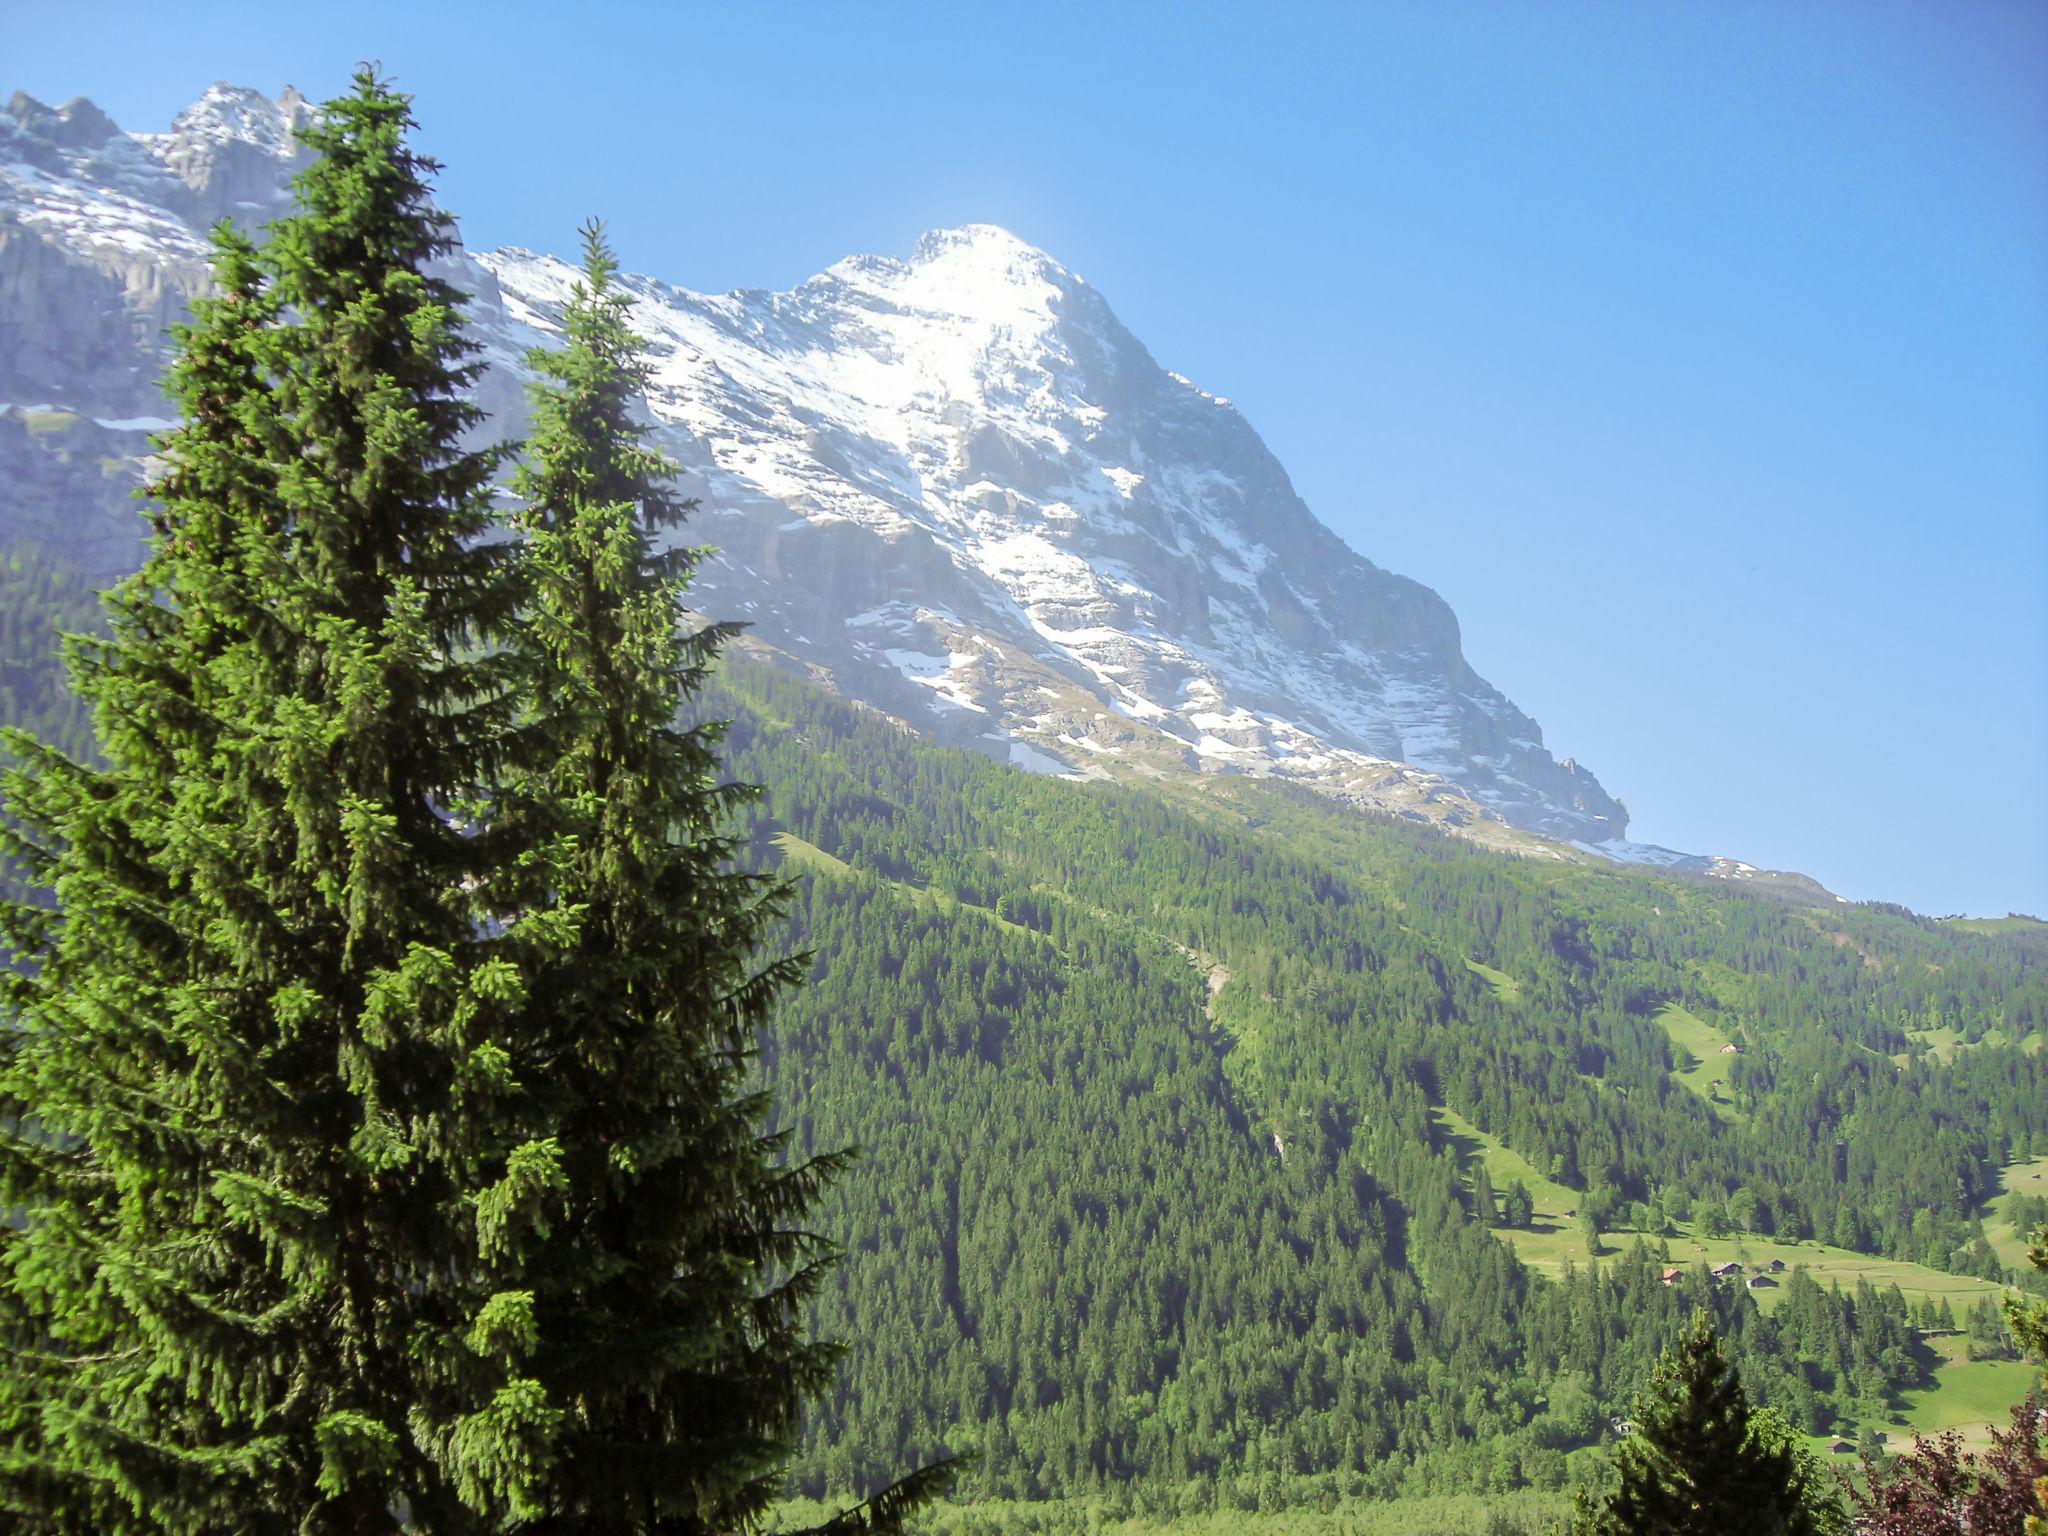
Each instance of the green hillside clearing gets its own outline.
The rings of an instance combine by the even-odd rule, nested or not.
[[[1521,984],[1512,976],[1468,958],[1465,963],[1468,970],[1480,976],[1490,984],[1496,996],[1503,1002],[1512,1004],[1521,1001]]]
[[[1693,1065],[1680,1067],[1673,1076],[1722,1115],[1732,1112],[1725,1091],[1732,1072],[1733,1054],[1726,1049],[1733,1043],[1725,1034],[1678,1005],[1668,1003],[1656,1014],[1656,1021],[1679,1050],[1682,1059],[1689,1055]]]
[[[1905,1408],[1901,1416],[1906,1432],[1892,1427],[1890,1449],[1895,1452],[1910,1448],[1911,1430],[1930,1436],[1952,1429],[1958,1430],[1967,1447],[1980,1450],[1989,1444],[1992,1429],[2007,1424],[2012,1406],[2024,1399],[2040,1380],[2039,1367],[2027,1363],[2006,1361],[1961,1361],[1939,1367],[1933,1388],[1904,1393]]]
[[[851,865],[792,833],[782,832],[772,839],[774,845],[783,853],[785,870],[790,873],[805,872],[818,872],[841,877],[851,877],[855,873]]]
[[[1583,1259],[1583,1243],[1567,1225],[1579,1202],[1578,1193],[1543,1176],[1521,1156],[1447,1106],[1437,1106],[1436,1115],[1469,1182],[1473,1167],[1483,1165],[1497,1193],[1514,1183],[1526,1184],[1534,1200],[1534,1227],[1529,1230],[1496,1229],[1497,1233],[1513,1242],[1526,1261],[1542,1269],[1536,1254],[1555,1259],[1554,1272],[1561,1272],[1563,1255],[1574,1245]]]
[[[770,840],[782,853],[785,873],[821,873],[844,879],[872,879],[915,900],[930,903],[943,912],[968,911],[1011,932],[1036,937],[1034,931],[991,910],[934,887],[867,874],[793,833],[781,832]]]
[[[1087,1498],[1024,1501],[980,1500],[964,1504],[943,1503],[918,1519],[916,1529],[925,1536],[1005,1536],[1028,1531],[1036,1536],[1291,1536],[1512,1536],[1546,1530],[1569,1512],[1569,1500],[1561,1493],[1522,1490],[1501,1496],[1447,1495],[1378,1499],[1343,1499],[1332,1508],[1273,1511],[1227,1508],[1205,1511],[1146,1513],[1129,1510],[1128,1501]],[[774,1510],[768,1532],[793,1532],[818,1527],[845,1507],[845,1502],[792,1500]]]
[[[2016,1269],[2029,1263],[2029,1233],[2012,1219],[2009,1210],[2015,1197],[2048,1196],[2048,1155],[2026,1162],[2009,1165],[2000,1173],[2001,1194],[1993,1199],[1986,1208],[1985,1232],[1987,1240],[2002,1263]]]
[[[1966,1039],[1955,1027],[1942,1026],[1931,1030],[1907,1030],[1908,1038],[1923,1046],[1944,1064],[1951,1063],[1958,1051],[1982,1047],[1996,1047],[2015,1043],[2014,1037],[1994,1025],[1975,1040]],[[2028,1054],[2038,1054],[2048,1043],[2038,1030],[2016,1041]],[[1907,1057],[1902,1055],[1894,1058],[1903,1064]]]
[[[1882,1258],[1814,1241],[1782,1241],[1749,1233],[1716,1238],[1696,1234],[1687,1223],[1669,1237],[1623,1229],[1603,1230],[1601,1240],[1604,1253],[1620,1252],[1639,1239],[1668,1242],[1674,1264],[1687,1267],[1737,1262],[1750,1274],[1780,1259],[1788,1270],[1803,1265],[1820,1284],[1838,1283],[1847,1291],[1866,1278],[1881,1290],[1896,1284],[1907,1298],[1947,1299],[1956,1308],[2005,1294],[2002,1286],[1972,1277],[1952,1274],[1907,1261]],[[1447,1106],[1435,1111],[1468,1176],[1475,1162],[1483,1163],[1497,1192],[1516,1180],[1528,1185],[1535,1202],[1535,1226],[1529,1230],[1496,1229],[1496,1235],[1512,1243],[1523,1262],[1551,1279],[1562,1275],[1567,1262],[1582,1266],[1589,1262],[1583,1238],[1572,1223],[1581,1196],[1539,1174],[1526,1160]],[[2007,1188],[2036,1192],[2048,1191],[2048,1157],[2012,1171],[2018,1179]],[[1760,1307],[1770,1311],[1781,1294],[1775,1287],[1755,1292]]]
[[[1674,1264],[1686,1267],[1741,1263],[1747,1277],[1780,1260],[1788,1271],[1802,1264],[1819,1283],[1852,1291],[1863,1278],[1882,1291],[1895,1284],[1908,1299],[1946,1299],[1958,1313],[1983,1298],[2004,1295],[2003,1286],[1906,1262],[1879,1258],[1815,1242],[1783,1242],[1750,1234],[1708,1239],[1687,1228],[1666,1239]],[[1556,1280],[1569,1264],[1582,1267],[1593,1262],[1573,1221],[1579,1194],[1540,1175],[1524,1158],[1446,1106],[1435,1112],[1468,1178],[1473,1167],[1483,1164],[1497,1191],[1518,1180],[1527,1184],[1536,1202],[1535,1226],[1529,1230],[1494,1229],[1531,1269]],[[2035,1385],[2035,1368],[2011,1362],[1968,1361],[1946,1348],[1947,1362],[1936,1369],[1933,1385],[1905,1395],[1904,1413],[1870,1425],[1889,1434],[1892,1452],[1908,1448],[1914,1430],[1931,1436],[1955,1427],[1972,1448],[1988,1445],[1991,1431]],[[2009,1168],[1998,1206],[2013,1193],[2048,1193],[2048,1156]],[[1987,1220],[1987,1231],[2007,1263],[2025,1262],[2025,1245],[2008,1223]],[[1603,1256],[1613,1257],[1640,1239],[1656,1242],[1659,1236],[1618,1229],[1601,1233]],[[1752,1292],[1761,1309],[1771,1312],[1784,1294],[1781,1285]],[[1823,1456],[1833,1436],[1809,1437],[1810,1447]]]
[[[1947,1299],[1958,1311],[1984,1297],[1998,1298],[2006,1292],[2003,1286],[1972,1277],[1952,1274],[1907,1261],[1882,1258],[1812,1241],[1784,1242],[1749,1234],[1710,1239],[1682,1227],[1678,1235],[1668,1239],[1674,1263],[1687,1266],[1703,1264],[1710,1268],[1732,1261],[1743,1265],[1747,1275],[1767,1266],[1774,1259],[1781,1260],[1788,1270],[1803,1265],[1820,1284],[1839,1283],[1846,1292],[1864,1278],[1881,1291],[1895,1285],[1909,1299]],[[1761,1308],[1770,1311],[1782,1293],[1767,1287],[1754,1293]],[[1611,1246],[1625,1246],[1639,1235],[1625,1231],[1602,1235]]]
[[[2035,917],[2013,914],[2003,918],[1951,918],[1942,920],[1944,926],[1981,934],[2037,934],[2048,930],[2048,921]]]

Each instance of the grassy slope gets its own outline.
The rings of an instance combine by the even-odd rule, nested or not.
[[[1018,1503],[992,1500],[963,1505],[942,1505],[917,1522],[922,1536],[1007,1536],[1016,1531],[1047,1536],[1265,1536],[1483,1536],[1548,1530],[1570,1510],[1563,1494],[1524,1491],[1493,1497],[1454,1495],[1392,1500],[1347,1501],[1328,1511],[1305,1510],[1259,1513],[1232,1508],[1203,1513],[1126,1514],[1110,1501],[1082,1498]],[[819,1525],[838,1513],[840,1507],[802,1499],[781,1505],[770,1519],[769,1532],[796,1532]]]
[[[1906,1262],[1878,1258],[1816,1242],[1783,1242],[1751,1235],[1708,1239],[1687,1228],[1667,1239],[1674,1264],[1714,1266],[1733,1261],[1752,1271],[1780,1258],[1788,1269],[1802,1265],[1822,1284],[1838,1283],[1846,1292],[1864,1278],[1881,1290],[1896,1284],[1907,1298],[1946,1298],[1957,1312],[1983,1298],[2004,1295],[2004,1287]],[[1895,1420],[1871,1425],[1890,1434],[1894,1450],[1909,1446],[1913,1430],[1930,1435],[1954,1428],[1972,1448],[1989,1444],[1989,1433],[2039,1381],[2037,1368],[2011,1362],[1972,1362],[1953,1357],[1936,1370],[1933,1386],[1906,1395],[1904,1412]],[[1529,1185],[1536,1202],[1536,1228],[1526,1231],[1496,1230],[1531,1268],[1555,1278],[1568,1264],[1590,1263],[1582,1237],[1570,1219],[1579,1199],[1575,1192],[1541,1177],[1521,1156],[1446,1107],[1436,1112],[1466,1168],[1482,1161],[1497,1189],[1518,1178]],[[2048,1192],[2048,1156],[2008,1170],[2006,1190],[2032,1193]],[[1605,1254],[1619,1253],[1645,1234],[1621,1230],[1601,1233]],[[1782,1288],[1754,1292],[1758,1305],[1768,1312],[1783,1296]],[[1824,1453],[1831,1436],[1808,1439],[1816,1453]],[[2012,1241],[2010,1222],[2002,1230]]]
[[[1906,1031],[1909,1038],[1925,1047],[1943,1064],[1951,1063],[1958,1051],[1983,1046],[2000,1046],[2015,1043],[2012,1036],[1995,1026],[1985,1031],[1982,1037],[1973,1041],[1964,1039],[1960,1031],[1951,1026],[1941,1026],[1935,1029]],[[2029,1053],[2039,1053],[2048,1043],[2038,1030],[2016,1042]],[[1903,1065],[1905,1058],[1901,1056],[1897,1058]]]
[[[1979,1449],[1989,1444],[1991,1428],[2007,1424],[2012,1406],[2024,1398],[2040,1381],[2039,1368],[2031,1364],[2006,1361],[1958,1361],[1938,1368],[1933,1388],[1905,1394],[1906,1407],[1902,1416],[1909,1432],[1891,1431],[1894,1451],[1909,1447],[1912,1428],[1930,1436],[1953,1428],[1959,1431],[1966,1446]]]
[[[782,832],[771,840],[783,855],[783,871],[788,874],[812,873],[841,878],[861,878],[861,873],[852,865],[792,833]],[[920,900],[930,902],[948,912],[966,910],[1013,933],[1038,937],[1032,931],[987,909],[962,902],[946,892],[893,880],[877,878],[882,884]]]
[[[1952,918],[1940,920],[1947,926],[1972,932],[1992,934],[2037,932],[2048,927],[2048,922],[2039,918],[2014,914],[2003,918]]]
[[[1674,1263],[1682,1265],[1740,1263],[1752,1271],[1780,1258],[1789,1269],[1803,1264],[1822,1285],[1837,1281],[1846,1291],[1865,1278],[1880,1289],[1896,1284],[1907,1298],[1947,1298],[1954,1308],[2004,1294],[2004,1287],[1972,1277],[1952,1274],[1910,1262],[1876,1257],[1814,1241],[1785,1241],[1754,1235],[1706,1238],[1682,1223],[1668,1241]],[[1482,1157],[1498,1190],[1515,1178],[1528,1183],[1536,1200],[1538,1229],[1529,1232],[1499,1229],[1498,1236],[1513,1243],[1525,1263],[1552,1278],[1562,1273],[1565,1262],[1588,1263],[1584,1242],[1569,1220],[1578,1203],[1578,1193],[1542,1178],[1523,1158],[1451,1110],[1438,1110],[1466,1162]],[[1604,1252],[1618,1253],[1642,1237],[1654,1243],[1659,1236],[1615,1228],[1601,1232]],[[1779,1294],[1767,1288],[1756,1293],[1760,1305],[1769,1310]],[[2043,1159],[2036,1175],[2048,1178],[2048,1159]]]
[[[1517,1003],[1521,997],[1521,987],[1519,981],[1505,973],[1468,958],[1466,962],[1467,969],[1485,979],[1493,989],[1497,998],[1506,1003]]]
[[[784,832],[773,838],[773,843],[784,855],[784,870],[790,874],[807,871],[847,877],[854,873],[852,866],[792,833]]]
[[[1435,1113],[1468,1176],[1475,1165],[1483,1163],[1497,1194],[1503,1194],[1511,1183],[1526,1184],[1534,1200],[1534,1226],[1529,1230],[1496,1229],[1499,1234],[1514,1245],[1526,1261],[1553,1274],[1560,1273],[1567,1253],[1585,1258],[1583,1241],[1568,1223],[1580,1200],[1576,1191],[1547,1179],[1515,1151],[1483,1132],[1451,1108],[1438,1106]],[[1538,1264],[1537,1253],[1554,1258],[1552,1263]]]
[[[1708,1238],[1682,1228],[1679,1235],[1669,1240],[1674,1263],[1716,1265],[1733,1261],[1751,1270],[1780,1258],[1789,1269],[1802,1265],[1823,1285],[1834,1281],[1849,1291],[1863,1278],[1881,1291],[1895,1284],[1908,1299],[1946,1299],[1958,1310],[1986,1296],[2003,1296],[2004,1287],[1972,1277],[1951,1274],[1906,1261],[1880,1258],[1812,1241],[1784,1242],[1752,1235]],[[1777,1291],[1757,1291],[1758,1303],[1768,1311],[1779,1297]],[[1632,1242],[1637,1234],[1623,1231],[1607,1235],[1617,1246]]]
[[[1693,1065],[1674,1074],[1679,1081],[1724,1116],[1732,1111],[1725,1092],[1732,1072],[1733,1057],[1723,1049],[1731,1043],[1728,1036],[1678,1005],[1668,1003],[1656,1014],[1656,1021],[1680,1050],[1692,1058]]]
[[[2013,1196],[2048,1196],[2048,1155],[2024,1163],[2010,1165],[2001,1172],[2001,1194],[1990,1202],[1986,1212],[1985,1236],[2003,1264],[2017,1269],[2028,1263],[2029,1235],[2015,1224],[2007,1212]]]

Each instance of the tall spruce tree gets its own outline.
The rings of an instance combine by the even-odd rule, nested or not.
[[[163,439],[149,562],[110,602],[111,639],[76,652],[75,687],[94,709],[103,769],[14,741],[26,765],[6,782],[10,853],[54,896],[54,909],[10,907],[5,942],[21,957],[0,1064],[0,1202],[17,1215],[0,1242],[0,1321],[11,1356],[0,1401],[0,1494],[18,1529],[345,1532],[475,1527],[411,1419],[434,1339],[467,1323],[459,1278],[475,1252],[470,1106],[491,1094],[485,1040],[508,995],[503,968],[484,963],[476,892],[494,850],[459,811],[478,797],[503,720],[503,662],[489,653],[511,603],[500,550],[483,539],[497,454],[464,450],[471,369],[454,291],[426,271],[452,238],[427,189],[433,166],[407,149],[408,104],[367,71],[301,135],[317,156],[296,182],[297,204],[259,251],[224,233],[216,244],[220,296],[199,305],[170,377],[182,424]]]
[[[1821,1472],[1780,1417],[1752,1409],[1747,1391],[1722,1353],[1708,1317],[1702,1312],[1657,1366],[1648,1389],[1634,1404],[1634,1429],[1616,1454],[1618,1484],[1599,1507],[1581,1509],[1577,1529],[1588,1536],[1725,1536],[1733,1531],[1765,1536],[1829,1536],[1845,1528],[1842,1513]]]
[[[67,1530],[153,1528],[147,1512],[176,1505],[229,1518],[235,1495],[213,1503],[204,1491],[257,1475],[216,1444],[229,1413],[211,1415],[162,1368],[164,1354],[183,1352],[176,1329],[156,1352],[132,1347],[136,1328],[171,1328],[162,1303],[179,1281],[123,1240],[118,1225],[177,1234],[186,1218],[151,1161],[203,1161],[211,1149],[184,1133],[176,1106],[150,1084],[156,1061],[183,1048],[166,1021],[178,939],[164,919],[173,895],[159,852],[172,836],[171,767],[215,746],[205,695],[204,666],[218,657],[206,600],[172,608],[157,597],[182,565],[230,605],[231,525],[262,500],[264,475],[247,445],[268,434],[263,394],[250,391],[252,341],[272,315],[249,244],[227,228],[215,233],[216,297],[197,303],[166,384],[188,420],[165,444],[156,540],[143,570],[106,596],[112,644],[68,644],[73,687],[97,708],[97,728],[114,764],[100,773],[12,732],[5,744],[18,765],[4,783],[13,826],[0,821],[0,836],[18,868],[65,906],[63,924],[39,902],[0,909],[0,942],[34,974],[7,976],[10,1026],[1,1032],[0,1202],[26,1220],[0,1229],[0,1508],[28,1528]],[[231,1348],[232,1313],[217,1304],[181,1320],[219,1327],[210,1346]],[[282,1394],[281,1383],[251,1368],[244,1379],[247,1400]],[[236,1235],[220,1232],[214,1262],[235,1267]],[[253,1288],[233,1297],[237,1312],[263,1310]]]
[[[490,815],[525,851],[489,884],[524,998],[499,1071],[490,1185],[479,1193],[477,1285],[467,1381],[441,1401],[440,1449],[460,1490],[482,1510],[549,1530],[711,1533],[753,1528],[775,1494],[807,1401],[829,1386],[839,1351],[807,1337],[803,1318],[830,1254],[800,1223],[841,1156],[786,1164],[784,1136],[763,1131],[769,1103],[749,1079],[758,1034],[777,995],[801,980],[800,958],[754,959],[780,901],[775,887],[737,869],[727,817],[752,791],[717,779],[718,727],[679,719],[733,627],[680,628],[695,549],[662,546],[690,507],[669,489],[674,467],[648,445],[632,414],[646,375],[611,255],[596,225],[584,230],[584,273],[562,315],[562,347],[533,352],[532,432],[515,482],[523,609],[512,649],[528,711]],[[906,1478],[833,1524],[834,1531],[888,1531],[939,1488],[946,1472],[936,1467]]]
[[[1475,1164],[1472,1186],[1474,1213],[1478,1220],[1490,1226],[1497,1223],[1499,1211],[1491,1178],[1483,1161]]]

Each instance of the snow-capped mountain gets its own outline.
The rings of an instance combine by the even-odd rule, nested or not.
[[[1211,770],[1288,777],[1372,806],[1504,833],[1511,826],[1625,855],[1626,813],[1586,770],[1549,754],[1537,725],[1467,665],[1454,614],[1433,591],[1364,560],[1314,519],[1250,424],[1228,403],[1158,365],[1086,281],[1006,231],[973,226],[925,235],[907,260],[852,256],[790,291],[702,295],[645,277],[626,280],[655,366],[646,406],[703,507],[693,535],[720,548],[696,587],[704,611],[752,620],[756,638],[922,731],[1035,770],[1083,775]],[[155,416],[164,327],[205,281],[204,228],[222,216],[258,225],[280,207],[304,101],[215,86],[164,134],[128,135],[82,99],[53,110],[18,94],[0,117],[0,402],[0,538],[35,538],[104,573],[134,560],[139,523],[125,499]],[[509,248],[463,258],[474,327],[492,366],[481,390],[498,432],[519,431],[527,350],[550,343],[576,272],[557,258]]]

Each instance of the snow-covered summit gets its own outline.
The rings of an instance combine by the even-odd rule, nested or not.
[[[312,116],[312,107],[296,89],[287,84],[274,100],[253,89],[216,81],[198,100],[177,115],[168,134],[137,134],[138,140],[149,145],[182,145],[203,141],[241,143],[275,160],[290,161],[297,152],[293,133]]]
[[[625,279],[651,356],[647,408],[704,510],[693,533],[722,552],[702,570],[696,597],[706,611],[752,620],[756,637],[932,735],[1039,770],[1090,776],[1220,771],[1290,778],[1364,804],[1469,826],[1516,826],[1597,845],[1624,832],[1626,815],[1583,768],[1551,758],[1536,724],[1468,667],[1454,616],[1436,593],[1362,559],[1316,521],[1243,415],[1156,363],[1095,288],[1016,235],[988,224],[926,233],[906,257],[852,256],[786,292],[697,293],[650,278]],[[192,292],[205,224],[223,213],[253,225],[272,215],[295,161],[291,135],[310,109],[291,91],[276,98],[216,85],[163,135],[104,133],[81,103],[0,114],[0,399],[65,402],[109,423],[145,414],[130,397],[161,367],[160,324]],[[499,431],[520,430],[527,350],[552,344],[576,271],[553,256],[506,248],[461,262],[490,369],[481,390]],[[111,312],[127,330],[81,362],[75,342]],[[8,326],[34,328],[48,345],[8,354]],[[133,298],[154,282],[163,297],[153,312]],[[0,523],[36,520],[0,504]]]
[[[932,307],[958,314],[999,318],[1019,307],[1044,311],[1044,305],[1062,289],[1082,282],[1049,255],[1007,230],[993,224],[974,224],[928,231],[916,241],[909,260],[870,254],[851,255],[828,269],[818,280],[844,281],[857,286],[879,274],[896,285],[912,284]]]
[[[896,292],[905,303],[998,325],[1021,325],[1041,329],[1053,319],[1055,304],[1084,284],[1053,258],[993,224],[929,231],[918,240],[909,263],[900,266],[887,260],[870,262],[867,271],[893,272]]]
[[[994,225],[929,232],[906,258],[852,256],[788,291],[702,295],[646,279],[627,279],[654,364],[648,403],[707,508],[705,533],[724,553],[705,573],[706,607],[752,618],[760,637],[830,672],[843,688],[952,741],[1072,774],[1209,770],[1290,777],[1378,806],[1599,840],[1621,831],[1626,815],[1585,771],[1549,757],[1537,726],[1464,664],[1455,617],[1433,592],[1359,558],[1312,517],[1255,431],[1233,408],[1159,367],[1098,292],[1047,254]],[[552,334],[576,273],[556,258],[502,250],[478,255],[497,297],[485,327],[501,377],[511,380],[523,348]]]

